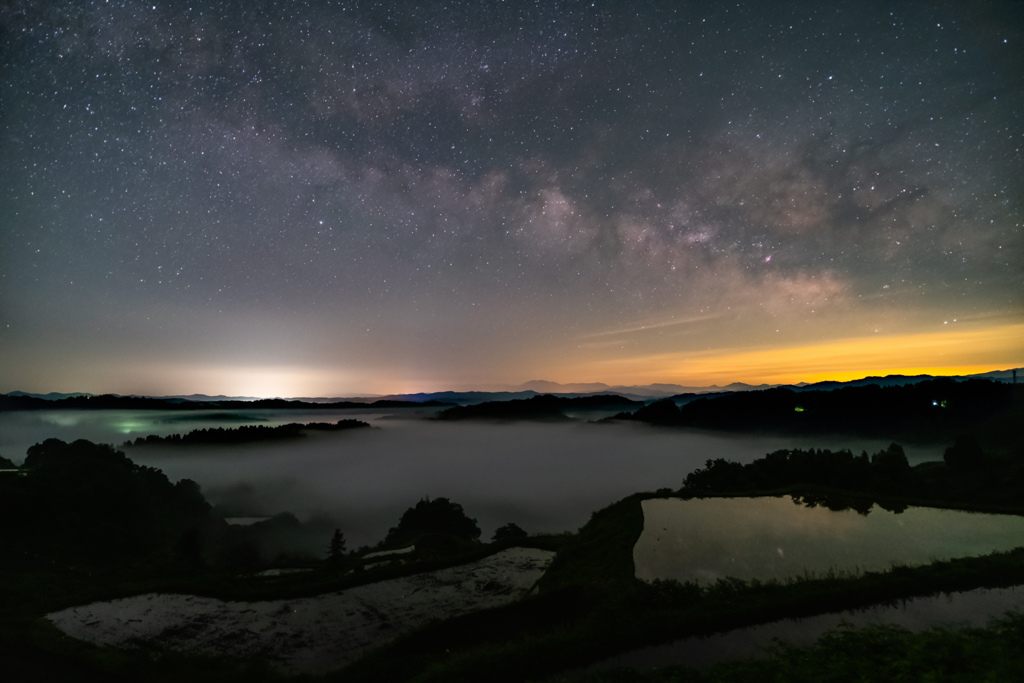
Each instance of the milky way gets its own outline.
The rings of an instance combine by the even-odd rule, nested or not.
[[[408,3],[239,2],[10,2],[1,9],[0,270],[0,390],[325,395],[485,386],[531,379],[622,382],[791,381],[845,372],[1006,367],[1024,362],[1024,197],[1024,10],[1015,2],[595,3]]]

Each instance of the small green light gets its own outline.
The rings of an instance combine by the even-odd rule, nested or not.
[[[117,424],[116,429],[122,434],[129,434],[142,429],[145,425],[143,421],[127,420]]]
[[[799,406],[797,406],[794,408],[795,412],[804,412],[804,408]]]

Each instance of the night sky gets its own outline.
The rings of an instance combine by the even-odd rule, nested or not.
[[[13,0],[0,7],[0,390],[315,397],[495,387],[536,379],[617,384],[815,381],[900,372],[965,373],[1024,366],[1024,2],[485,2],[413,3]]]

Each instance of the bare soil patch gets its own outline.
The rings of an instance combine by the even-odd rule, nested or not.
[[[512,548],[497,553],[478,562],[352,588],[344,591],[288,601],[236,602],[186,595],[153,593],[66,609],[46,616],[67,635],[98,644],[122,647],[148,645],[215,656],[262,656],[287,673],[319,674],[347,665],[370,650],[430,622],[508,603],[525,596],[544,572],[555,553],[531,548]]]

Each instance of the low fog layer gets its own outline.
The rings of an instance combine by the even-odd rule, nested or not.
[[[183,433],[199,427],[327,421],[353,417],[370,421],[378,429],[311,435],[299,440],[215,447],[141,446],[125,450],[134,461],[162,469],[172,481],[188,477],[200,483],[207,498],[232,515],[269,515],[288,510],[303,520],[327,515],[345,533],[350,548],[379,542],[407,508],[423,497],[446,497],[461,504],[479,523],[486,541],[498,526],[512,521],[530,532],[574,531],[587,520],[591,512],[634,492],[679,487],[685,475],[709,459],[724,458],[746,463],[779,448],[812,447],[877,451],[887,443],[829,438],[736,437],[628,424],[441,423],[416,419],[385,419],[380,413],[359,415],[350,411],[301,415],[284,411],[252,411],[233,420],[206,421],[202,415],[136,411],[66,412],[59,414],[0,414],[1,453],[20,463],[25,451],[13,452],[12,445],[54,437],[69,441],[80,437],[116,445],[141,435]],[[941,457],[941,447],[907,451],[912,462]]]

